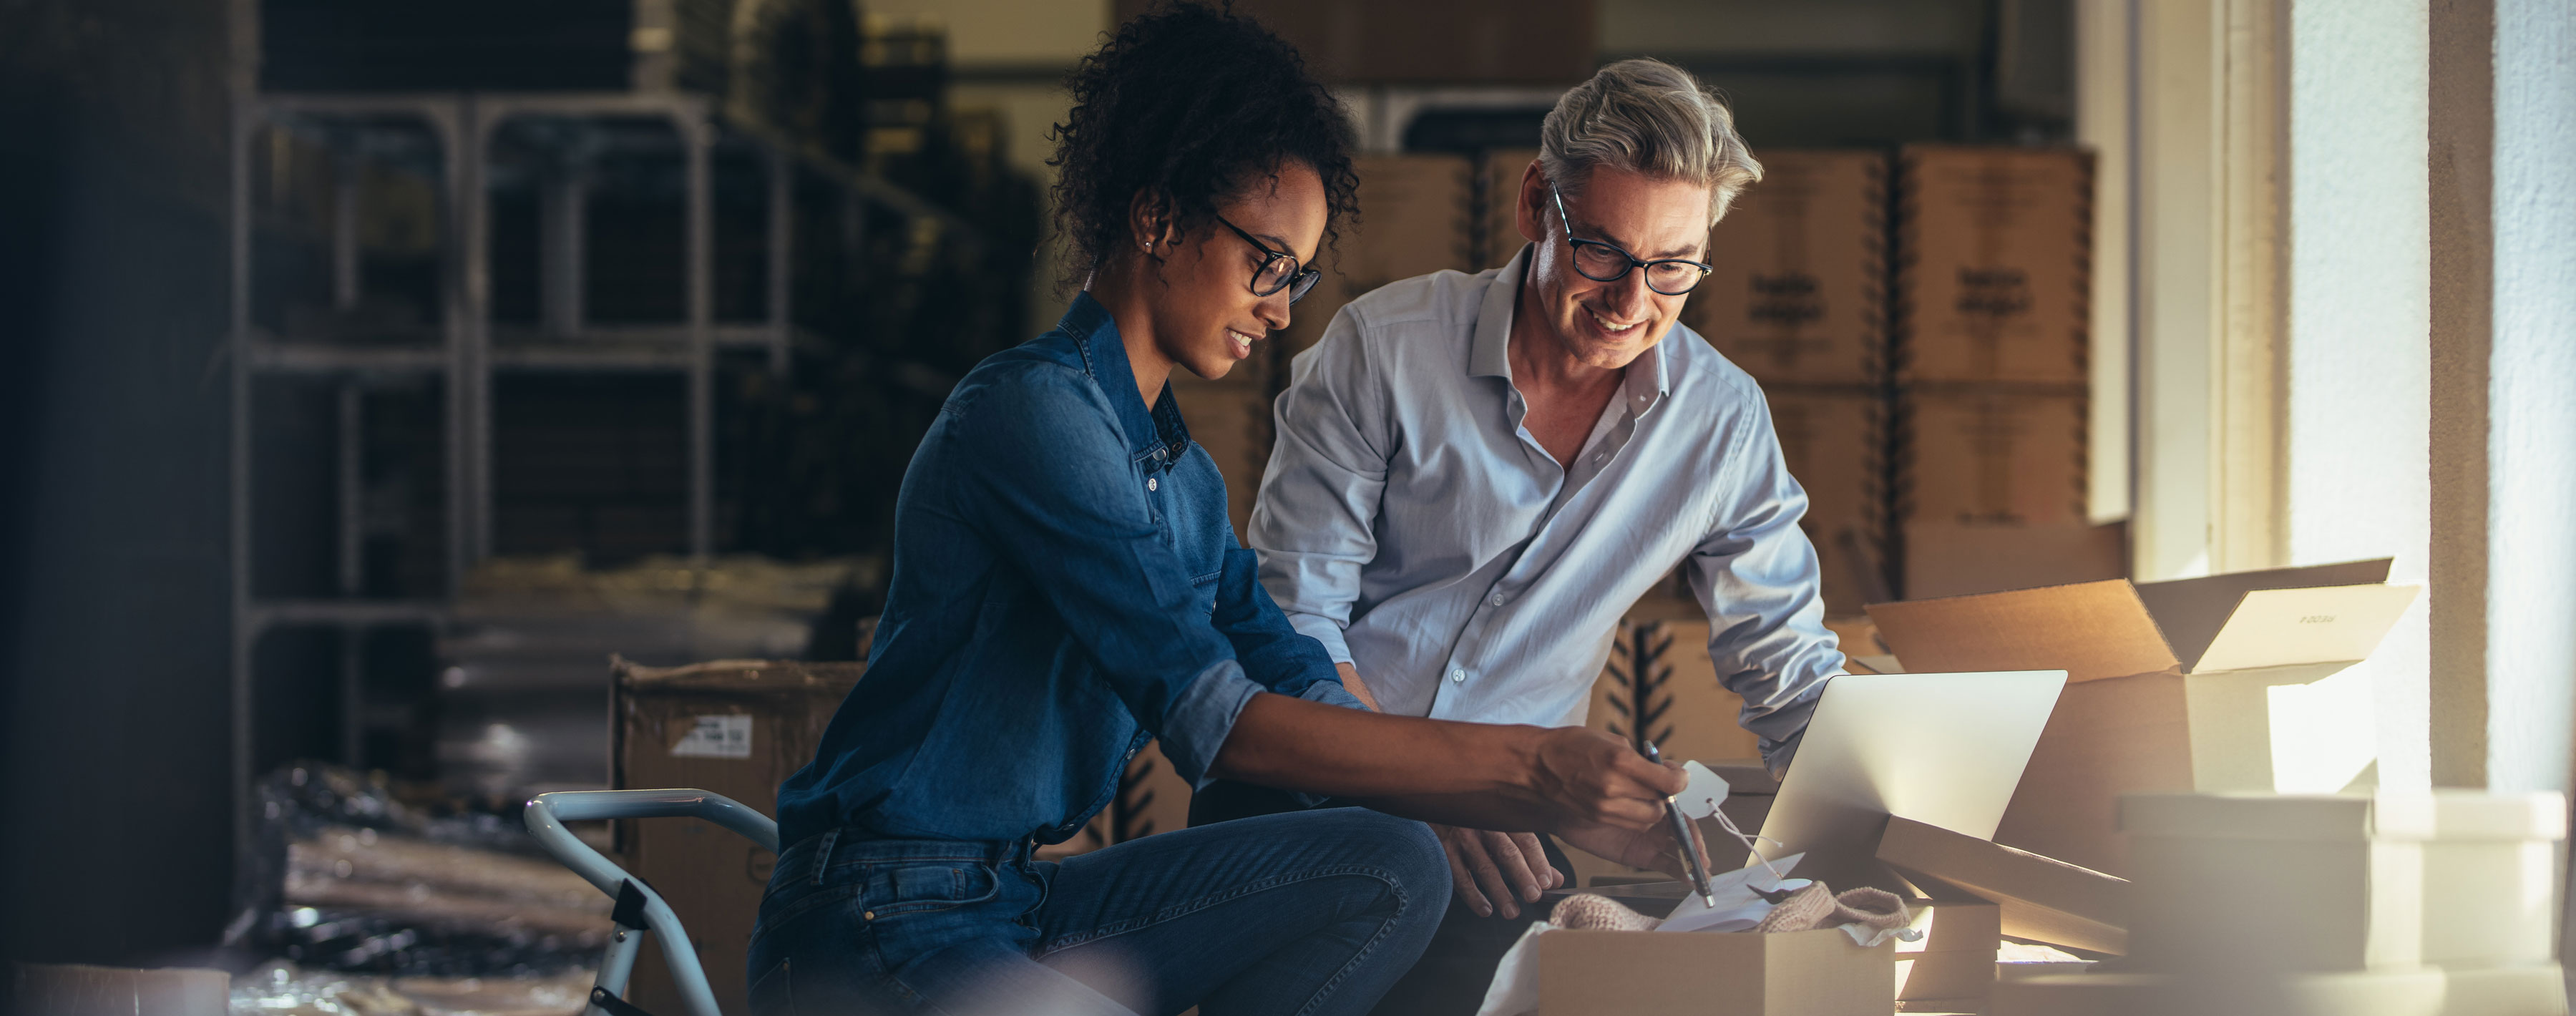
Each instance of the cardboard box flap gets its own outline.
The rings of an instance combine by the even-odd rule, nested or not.
[[[1877,858],[1934,894],[1962,892],[2000,905],[2002,935],[2104,953],[2126,952],[2130,884],[2122,879],[1913,820],[1892,817],[1881,839]]]
[[[2359,661],[2368,658],[2420,591],[2414,586],[2356,585],[2326,588],[2256,590],[2247,593],[2204,652],[2191,659],[2189,672],[2212,672],[2288,665]]]
[[[2384,558],[2327,565],[2240,572],[2196,578],[2139,584],[2136,592],[2175,653],[2185,660],[2197,660],[2223,629],[2246,593],[2258,590],[2310,588],[2385,583],[2392,560]]]
[[[2134,588],[2124,579],[2036,589],[1874,605],[1866,608],[1878,627],[1880,639],[1914,673],[1932,673],[2041,669],[2065,669],[2070,683],[2170,670],[2179,665]]]

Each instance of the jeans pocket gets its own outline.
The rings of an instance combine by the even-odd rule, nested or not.
[[[781,960],[774,968],[761,976],[751,986],[749,992],[749,1009],[751,1016],[796,1016],[791,983],[792,960]]]
[[[863,891],[868,920],[873,921],[901,915],[936,912],[992,900],[1000,893],[1000,877],[992,864],[975,861],[957,861],[889,865],[870,872]]]

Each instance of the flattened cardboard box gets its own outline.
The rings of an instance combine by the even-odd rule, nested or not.
[[[1360,221],[1346,224],[1338,242],[1317,254],[1323,274],[1309,294],[1292,307],[1290,328],[1268,340],[1285,342],[1291,355],[1311,347],[1344,304],[1389,283],[1446,269],[1473,272],[1480,270],[1473,236],[1477,211],[1473,196],[1476,167],[1463,156],[1416,154],[1361,156],[1352,160],[1359,180]]]
[[[1890,944],[1861,948],[1839,928],[1776,934],[1701,932],[1680,933],[1553,930],[1538,936],[1540,1016],[1667,1016],[1676,1012],[1718,1016],[1883,1016],[1890,1011],[1894,959]]]
[[[1810,499],[1801,526],[1818,556],[1821,590],[1830,616],[1860,613],[1866,603],[1886,599],[1887,584],[1883,570],[1886,523],[1882,497],[1888,454],[1888,412],[1877,390],[1845,386],[1823,387],[1768,385],[1765,394],[1785,464]]]
[[[2135,585],[2123,580],[1870,606],[1881,640],[1912,672],[1928,674],[2041,668],[2066,669],[2070,677],[1995,837],[1996,841],[2116,876],[2128,872],[2114,808],[2121,794],[2232,790],[2309,792],[2341,790],[2375,761],[2376,739],[2368,674],[2344,671],[2370,654],[2416,597],[2417,587],[2385,585],[2389,562],[2385,559]]]
[[[2139,881],[2154,890],[2141,895],[2134,919],[2132,956],[2151,969],[2305,971],[2404,970],[2427,964],[2478,968],[2540,965],[2553,961],[2567,813],[2564,795],[2446,791],[2403,793],[2385,791],[2372,795],[2133,795],[2121,801],[2121,819]]]
[[[618,788],[694,788],[721,794],[774,818],[778,784],[813,758],[826,724],[864,670],[864,664],[767,661],[719,661],[669,669],[643,667],[620,660],[614,666],[618,728],[613,771]],[[776,858],[736,834],[697,819],[622,822],[619,841],[625,867],[660,893],[689,930],[711,988],[729,1016],[746,1012],[748,985],[744,965],[757,908]],[[685,1012],[657,949],[647,949],[637,964],[630,1000],[653,1013]]]
[[[1885,307],[1887,158],[1877,151],[1780,151],[1763,152],[1764,179],[1745,190],[1710,233],[1707,259],[1713,270],[1690,297],[1682,318],[1731,361],[1764,382],[1875,384],[1886,375]]]
[[[2079,391],[1916,386],[1900,393],[1896,410],[1897,516],[1908,521],[1996,525],[2078,525],[2087,521],[2089,454],[2087,397]]]
[[[2127,950],[2130,898],[2129,885],[2122,879],[1913,820],[1892,817],[1878,847],[1877,857],[1936,899],[1973,899],[1996,903],[1998,934],[2095,952],[2121,954]]]
[[[1899,154],[1896,179],[1895,353],[1900,381],[2080,384],[2088,380],[2094,160],[2088,151],[1910,145]]]

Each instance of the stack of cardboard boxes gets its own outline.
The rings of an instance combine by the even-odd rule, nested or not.
[[[2123,794],[2192,791],[2335,792],[2366,778],[2377,749],[2367,672],[2348,669],[2371,654],[2418,593],[2416,587],[2386,585],[2389,561],[2381,560],[2134,585],[2120,580],[1870,606],[1881,639],[1909,671],[1927,673],[2064,668],[2070,677],[1996,834],[1996,841],[2116,876],[2128,873],[2115,810]]]
[[[2397,1016],[2562,1016],[2567,1010],[2555,945],[2566,820],[2561,794],[2417,793],[2366,796],[2182,794],[2128,796],[2120,805],[2136,879],[2128,962],[2122,976],[2081,975],[2040,978],[1996,987],[1995,1016],[2193,1012],[2233,1016]]]
[[[1991,591],[2025,585],[2119,577],[2126,572],[2120,538],[2087,530],[2090,267],[2093,185],[2091,155],[2073,150],[1910,146],[1899,151],[1895,173],[1890,321],[1895,386],[1891,553],[1897,588],[1910,597]]]
[[[1889,598],[1883,572],[1888,532],[1888,372],[1886,211],[1888,160],[1874,151],[1781,151],[1764,153],[1765,179],[1742,195],[1710,235],[1708,259],[1714,269],[1689,298],[1682,321],[1762,384],[1785,461],[1810,498],[1803,525],[1818,553],[1828,613],[1855,615],[1863,603]]]

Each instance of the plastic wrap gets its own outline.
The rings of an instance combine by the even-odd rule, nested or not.
[[[324,972],[441,977],[500,977],[577,972],[596,964],[611,930],[611,900],[543,853],[513,815],[466,811],[439,815],[401,802],[386,782],[337,767],[308,764],[285,768],[262,780],[260,846],[241,870],[242,909],[227,942]]]
[[[585,1008],[591,977],[583,971],[513,977],[392,977],[303,968],[275,961],[234,979],[230,997],[230,1016],[576,1016]]]

